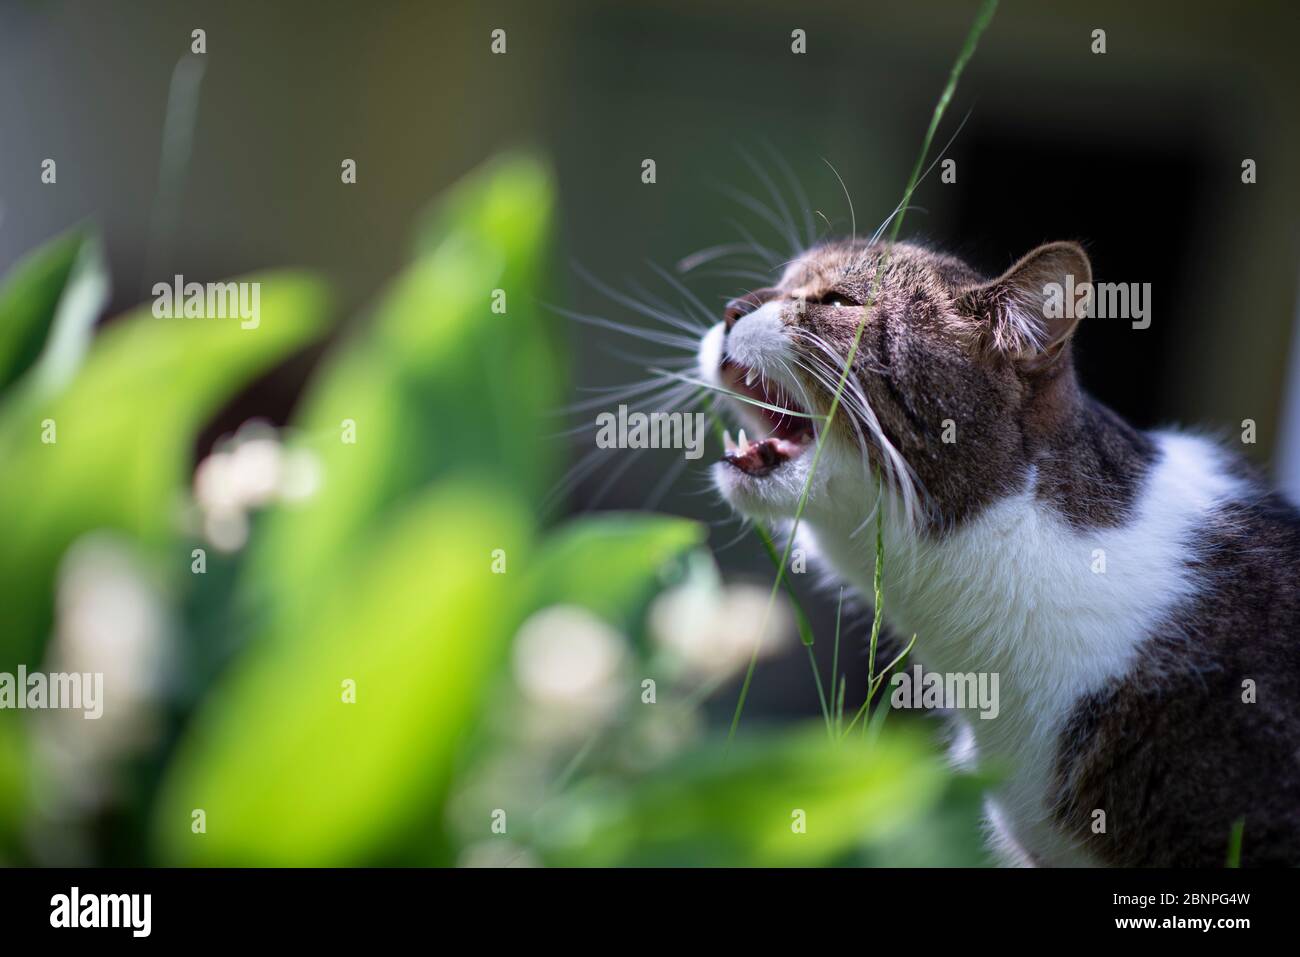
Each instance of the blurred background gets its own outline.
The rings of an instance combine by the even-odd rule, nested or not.
[[[938,766],[929,722],[899,719],[863,754],[832,743],[790,604],[779,604],[731,759],[717,760],[753,636],[735,627],[764,606],[773,568],[760,546],[709,495],[702,460],[662,485],[681,453],[650,453],[625,470],[618,454],[565,482],[593,442],[564,406],[630,381],[672,350],[566,320],[566,310],[648,327],[652,323],[604,291],[684,301],[662,273],[700,249],[752,239],[784,253],[782,235],[747,195],[824,233],[872,230],[896,204],[976,3],[683,3],[107,3],[4,0],[0,15],[0,265],[10,276],[0,321],[31,324],[1,377],[0,445],[11,456],[0,496],[10,534],[0,550],[7,632],[0,672],[70,662],[109,676],[106,721],[0,713],[0,861],[16,863],[980,863],[974,783]],[[1003,3],[965,73],[936,140],[956,162],[956,182],[926,179],[902,230],[995,274],[1043,240],[1082,240],[1099,281],[1151,283],[1152,324],[1086,323],[1077,347],[1084,384],[1141,427],[1183,422],[1257,438],[1243,453],[1300,491],[1300,339],[1296,339],[1298,66],[1289,4]],[[158,323],[132,312],[159,280],[213,281],[267,270],[258,332]],[[847,610],[836,655],[836,597],[795,581],[824,683],[843,675],[849,716],[865,697],[869,614]],[[755,261],[714,263],[680,277],[708,309],[752,286]],[[838,821],[835,833],[792,844],[789,809],[815,806]],[[50,416],[61,430],[54,459],[36,424]],[[507,317],[487,309],[492,288],[508,290]],[[510,570],[482,581],[499,547]],[[793,29],[806,30],[807,54],[791,53]],[[192,30],[205,30],[206,54],[191,55]],[[356,184],[340,182],[343,160],[356,160]],[[496,28],[507,31],[504,56],[489,51]],[[41,183],[44,159],[57,161],[57,182]],[[1243,160],[1257,163],[1258,182],[1242,183]]]

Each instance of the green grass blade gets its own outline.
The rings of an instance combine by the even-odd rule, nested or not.
[[[1245,817],[1236,819],[1232,826],[1229,838],[1229,843],[1226,861],[1226,868],[1240,869]]]
[[[911,651],[916,641],[915,633],[911,640],[899,655],[894,658],[869,685],[866,699],[855,714],[848,727],[844,729],[843,735],[847,735],[867,711],[871,702],[879,689],[892,670],[906,658]]]
[[[831,710],[827,700],[813,650],[814,636],[809,618],[799,602],[791,586],[786,582],[786,592],[794,610],[796,621],[802,644],[807,647],[820,705],[829,734],[832,730]],[[774,564],[780,560],[770,533],[761,523],[755,523],[754,528],[767,554]],[[834,674],[832,674],[832,695],[834,692]]]
[[[820,676],[812,646],[806,645],[812,672],[814,677],[821,709],[828,736],[833,740],[835,735],[831,715],[832,708],[828,705],[822,681]]]
[[[832,671],[832,688],[839,673],[839,656],[841,632],[841,623],[843,599],[843,587],[840,588],[837,606]],[[844,695],[841,693],[836,711],[836,716],[835,720],[837,729],[843,724],[843,713]]]

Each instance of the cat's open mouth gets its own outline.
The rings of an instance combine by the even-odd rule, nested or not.
[[[738,439],[733,441],[728,431],[724,433],[724,461],[750,476],[759,477],[768,474],[806,451],[814,437],[811,419],[780,384],[764,377],[750,368],[726,359],[720,371],[723,384],[730,390],[765,405],[739,402],[748,420],[768,434],[756,440],[748,439],[744,429],[740,430]]]

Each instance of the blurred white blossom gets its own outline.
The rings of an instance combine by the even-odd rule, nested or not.
[[[627,651],[624,638],[600,619],[581,607],[560,605],[542,609],[523,623],[515,640],[513,667],[516,682],[526,698],[549,715],[572,719],[579,723],[606,716],[618,706],[620,698],[632,695],[634,690],[626,680]]]
[[[737,670],[747,663],[757,644],[761,656],[773,655],[788,647],[793,637],[793,617],[783,598],[769,603],[769,588],[745,584],[717,586],[707,581],[693,580],[663,592],[651,605],[648,623],[652,639],[688,672],[705,677],[723,677]]]
[[[54,630],[43,666],[48,673],[103,674],[102,716],[94,720],[85,719],[81,710],[49,710],[34,713],[36,750],[51,795],[41,804],[51,818],[75,808],[95,808],[114,798],[116,766],[155,742],[161,728],[160,703],[173,666],[172,627],[162,593],[131,544],[102,532],[82,538],[70,547],[58,571]]]
[[[261,507],[272,501],[278,493],[283,473],[283,461],[282,448],[278,440],[272,435],[247,439],[236,444],[229,454],[228,477],[233,485],[235,494],[239,501],[250,507]]]
[[[197,465],[193,481],[194,500],[201,513],[201,531],[212,545],[222,551],[236,551],[244,545],[249,534],[249,512],[279,502],[301,502],[313,496],[321,485],[321,469],[318,457],[307,448],[286,448],[278,432],[268,424],[255,420],[246,423],[230,438],[218,444],[217,448]]]

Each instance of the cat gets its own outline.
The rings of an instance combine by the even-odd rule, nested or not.
[[[819,244],[788,264],[777,284],[734,299],[699,344],[698,371],[713,386],[788,412],[726,398],[745,427],[712,468],[717,490],[742,515],[784,527],[791,525],[807,486],[798,542],[860,595],[872,595],[877,500],[883,510],[883,611],[892,634],[916,637],[912,658],[930,671],[1000,674],[1001,703],[996,720],[961,717],[973,760],[1000,775],[986,803],[994,848],[1006,863],[1046,866],[1224,866],[1235,827],[1239,827],[1242,865],[1300,865],[1300,513],[1215,441],[1186,432],[1138,430],[1084,392],[1070,353],[1081,310],[1052,308],[1052,290],[1091,283],[1089,257],[1075,242],[1036,247],[998,278],[986,279],[958,258],[913,244],[850,240]],[[850,352],[854,354],[831,427],[820,435]]]

